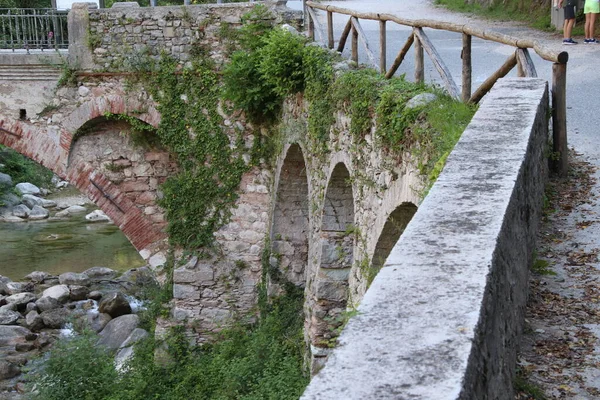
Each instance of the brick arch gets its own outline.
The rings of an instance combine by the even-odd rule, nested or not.
[[[309,203],[309,184],[304,153],[299,144],[292,144],[287,149],[281,167],[277,169],[275,195],[271,233],[271,240],[273,253],[278,255],[280,269],[288,280],[298,286],[304,286],[306,281],[305,277],[308,261]]]
[[[101,109],[96,109],[93,115],[99,114],[81,126],[77,135],[71,135],[66,179],[84,193],[113,220],[144,258],[148,258],[166,247],[165,220],[164,211],[157,206],[158,188],[170,173],[176,172],[176,166],[167,151],[138,147],[133,144],[129,134],[132,130],[130,123],[125,120],[108,120],[100,113]]]
[[[369,284],[383,266],[387,258],[391,252],[394,246],[399,239],[417,210],[417,206],[410,202],[404,202],[396,207],[394,211],[390,213],[380,234],[374,251],[370,266],[369,275]]]

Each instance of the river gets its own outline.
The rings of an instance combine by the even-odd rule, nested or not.
[[[0,222],[0,274],[8,277],[13,280],[19,280],[34,270],[45,271],[55,275],[67,272],[80,272],[95,266],[102,266],[121,271],[145,265],[144,261],[122,232],[113,224],[101,222],[89,223],[85,220],[85,214],[79,214],[64,220],[47,220],[16,223]],[[88,205],[90,213],[94,208]]]

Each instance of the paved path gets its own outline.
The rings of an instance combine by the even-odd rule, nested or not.
[[[572,399],[600,399],[600,340],[596,344],[596,338],[600,336],[600,313],[596,303],[600,301],[600,265],[596,256],[600,251],[600,225],[598,219],[600,207],[597,201],[600,190],[596,168],[588,168],[592,175],[587,181],[590,191],[583,190],[584,200],[570,201],[565,212],[553,214],[550,226],[546,225],[542,228],[543,234],[552,235],[552,240],[542,241],[537,253],[550,261],[551,268],[558,274],[531,278],[532,298],[540,302],[553,302],[549,307],[531,306],[548,311],[528,315],[528,330],[520,365],[531,373],[530,380],[544,389],[549,398]],[[600,166],[600,84],[600,45],[562,46],[560,34],[540,32],[515,23],[486,21],[455,13],[436,7],[429,1],[417,2],[405,0],[346,0],[325,3],[366,12],[390,13],[409,19],[434,19],[458,23],[465,23],[519,37],[533,37],[552,49],[569,52],[567,83],[568,128],[569,145],[582,155],[578,158],[596,167]],[[473,38],[473,90],[505,61],[514,48]],[[461,66],[460,53],[462,45],[461,35],[442,31],[425,30],[458,82],[460,87]],[[392,61],[410,33],[410,28],[388,23],[388,66]],[[377,22],[360,21],[378,58],[379,27]],[[551,64],[532,54],[539,76],[551,82]],[[412,50],[400,71],[412,80],[413,72]],[[438,80],[436,72],[426,56],[426,80]],[[337,39],[347,20],[344,15],[334,18]],[[561,195],[568,195],[571,188],[562,188]]]

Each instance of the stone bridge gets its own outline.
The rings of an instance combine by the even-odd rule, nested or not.
[[[460,154],[451,156],[447,168],[417,213],[425,184],[409,154],[398,161],[379,146],[372,133],[359,144],[350,132],[350,119],[338,112],[328,145],[332,152],[318,158],[307,137],[307,103],[300,99],[287,99],[283,115],[281,145],[274,167],[253,167],[244,174],[229,223],[215,233],[220,252],[209,259],[174,254],[181,262],[174,271],[172,321],[162,321],[161,327],[184,322],[201,337],[235,316],[246,314],[256,308],[258,288],[265,268],[277,267],[288,280],[305,288],[305,326],[313,357],[313,372],[325,361],[346,308],[357,306],[368,292],[360,315],[350,322],[350,337],[360,347],[342,346],[341,352],[308,389],[306,398],[396,398],[406,391],[418,398],[505,398],[512,383],[516,340],[523,312],[527,270],[545,177],[544,148],[548,102],[546,83],[538,79],[506,80],[474,118],[472,133],[460,143]],[[205,44],[218,64],[226,57],[217,33],[223,24],[238,25],[252,4],[231,4],[147,9],[131,7],[89,11],[85,5],[75,5],[69,16],[70,45],[67,65],[76,69],[75,86],[56,86],[56,76],[43,77],[34,84],[0,75],[0,142],[31,158],[72,183],[112,218],[144,258],[155,268],[167,262],[166,213],[157,204],[163,182],[180,168],[168,152],[137,146],[129,134],[140,122],[157,128],[161,119],[154,100],[143,88],[131,85],[126,74],[109,72],[117,65],[136,62],[127,56],[134,49],[164,49],[185,64],[193,43]],[[219,107],[224,130],[232,139],[240,132],[249,144],[256,138],[255,128],[238,112]],[[28,66],[34,70],[61,63],[63,56],[0,55],[0,65]],[[277,2],[267,3],[281,21],[299,18]],[[419,222],[409,243],[398,240],[415,214]],[[516,137],[515,145],[499,150],[506,137]],[[372,271],[378,271],[389,260],[367,293]],[[415,344],[403,353],[395,351],[416,338]],[[479,143],[478,138],[489,133],[499,134]],[[385,344],[388,348],[364,344],[364,340]],[[262,260],[265,248],[272,253],[266,263]],[[361,359],[355,363],[347,348]],[[401,365],[405,372],[395,373],[395,365]],[[499,100],[503,113],[494,114]],[[489,371],[482,382],[477,373]],[[400,267],[405,275],[393,274]]]

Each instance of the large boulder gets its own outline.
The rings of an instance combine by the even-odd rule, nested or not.
[[[0,202],[4,204],[4,206],[9,207],[13,207],[19,204],[20,204],[21,201],[19,197],[13,193],[8,192],[10,193],[5,193],[4,195],[0,196]]]
[[[28,218],[29,215],[31,211],[26,205],[21,204],[14,207],[13,207],[12,211],[12,215],[16,217],[23,218]]]
[[[134,352],[134,345],[138,342],[149,336],[148,332],[145,330],[137,327],[121,345],[115,357],[115,366],[117,370],[122,370],[122,369],[126,362],[130,360],[133,356]]]
[[[24,194],[21,200],[23,204],[24,204],[31,209],[35,206],[39,206],[42,207],[43,203],[42,198],[29,194]]]
[[[114,270],[109,268],[96,266],[88,269],[81,273],[95,281],[100,280],[108,280],[112,279],[117,276],[118,272]]]
[[[26,316],[25,320],[25,324],[31,331],[36,332],[40,330],[44,327],[44,324],[42,316],[36,311],[30,311]]]
[[[18,310],[24,310],[27,304],[31,302],[35,302],[37,298],[35,294],[27,292],[22,292],[24,293],[20,293],[6,297],[7,304],[14,304]]]
[[[20,183],[16,185],[16,189],[23,195],[28,194],[36,195],[40,195],[42,193],[41,192],[40,188],[30,183]]]
[[[44,208],[40,206],[36,205],[32,209],[29,214],[29,219],[32,220],[38,220],[45,219],[49,217],[49,211]]]
[[[21,372],[20,368],[16,365],[8,361],[2,360],[0,360],[0,380],[3,380],[12,378],[20,374]]]
[[[67,208],[66,209],[56,213],[56,217],[68,217],[73,215],[85,213],[87,211],[85,207],[76,205],[74,205]]]
[[[42,297],[35,302],[37,303],[35,303],[37,307],[41,312],[59,308],[63,307],[61,302],[55,298],[48,296],[45,297]]]
[[[88,222],[112,222],[110,218],[101,210],[96,210],[86,215],[85,218]]]
[[[7,189],[12,187],[13,186],[13,182],[11,177],[8,175],[4,173],[0,173],[0,190],[3,189]]]
[[[87,327],[95,332],[101,332],[105,327],[112,319],[109,314],[103,313],[88,313],[80,318],[80,322]]]
[[[90,291],[88,287],[84,286],[76,285],[71,285],[69,286],[70,290],[70,297],[71,301],[75,301],[86,300]]]
[[[89,285],[90,281],[89,277],[82,273],[67,272],[59,275],[59,280],[60,284],[67,285],[72,285],[85,286]]]
[[[108,294],[103,297],[99,305],[99,312],[109,314],[112,318],[116,318],[123,315],[132,313],[131,307],[126,297],[122,293],[118,292],[114,292]]]
[[[16,324],[17,320],[21,318],[21,314],[18,312],[6,310],[7,311],[0,312],[0,325],[12,325]]]
[[[45,311],[40,314],[41,317],[45,326],[49,328],[56,329],[60,329],[68,322],[70,314],[68,310],[64,308],[59,308],[51,310]]]
[[[23,327],[11,325],[0,325],[0,347],[10,347],[15,345],[16,343],[25,341],[26,336],[30,335],[32,333],[30,330]]]
[[[47,279],[49,279],[53,277],[52,275],[46,272],[40,271],[34,271],[27,275],[25,278],[26,279],[36,283],[42,283]]]
[[[8,292],[8,294],[12,295],[25,292],[31,292],[34,290],[34,286],[32,283],[28,282],[9,282],[5,284]]]
[[[51,297],[57,300],[62,303],[65,303],[70,297],[70,291],[67,285],[62,284],[60,285],[56,285],[44,290],[41,297]]]
[[[99,334],[99,339],[98,344],[112,350],[117,350],[138,326],[139,324],[139,317],[133,313],[128,315],[125,315],[112,319]]]

